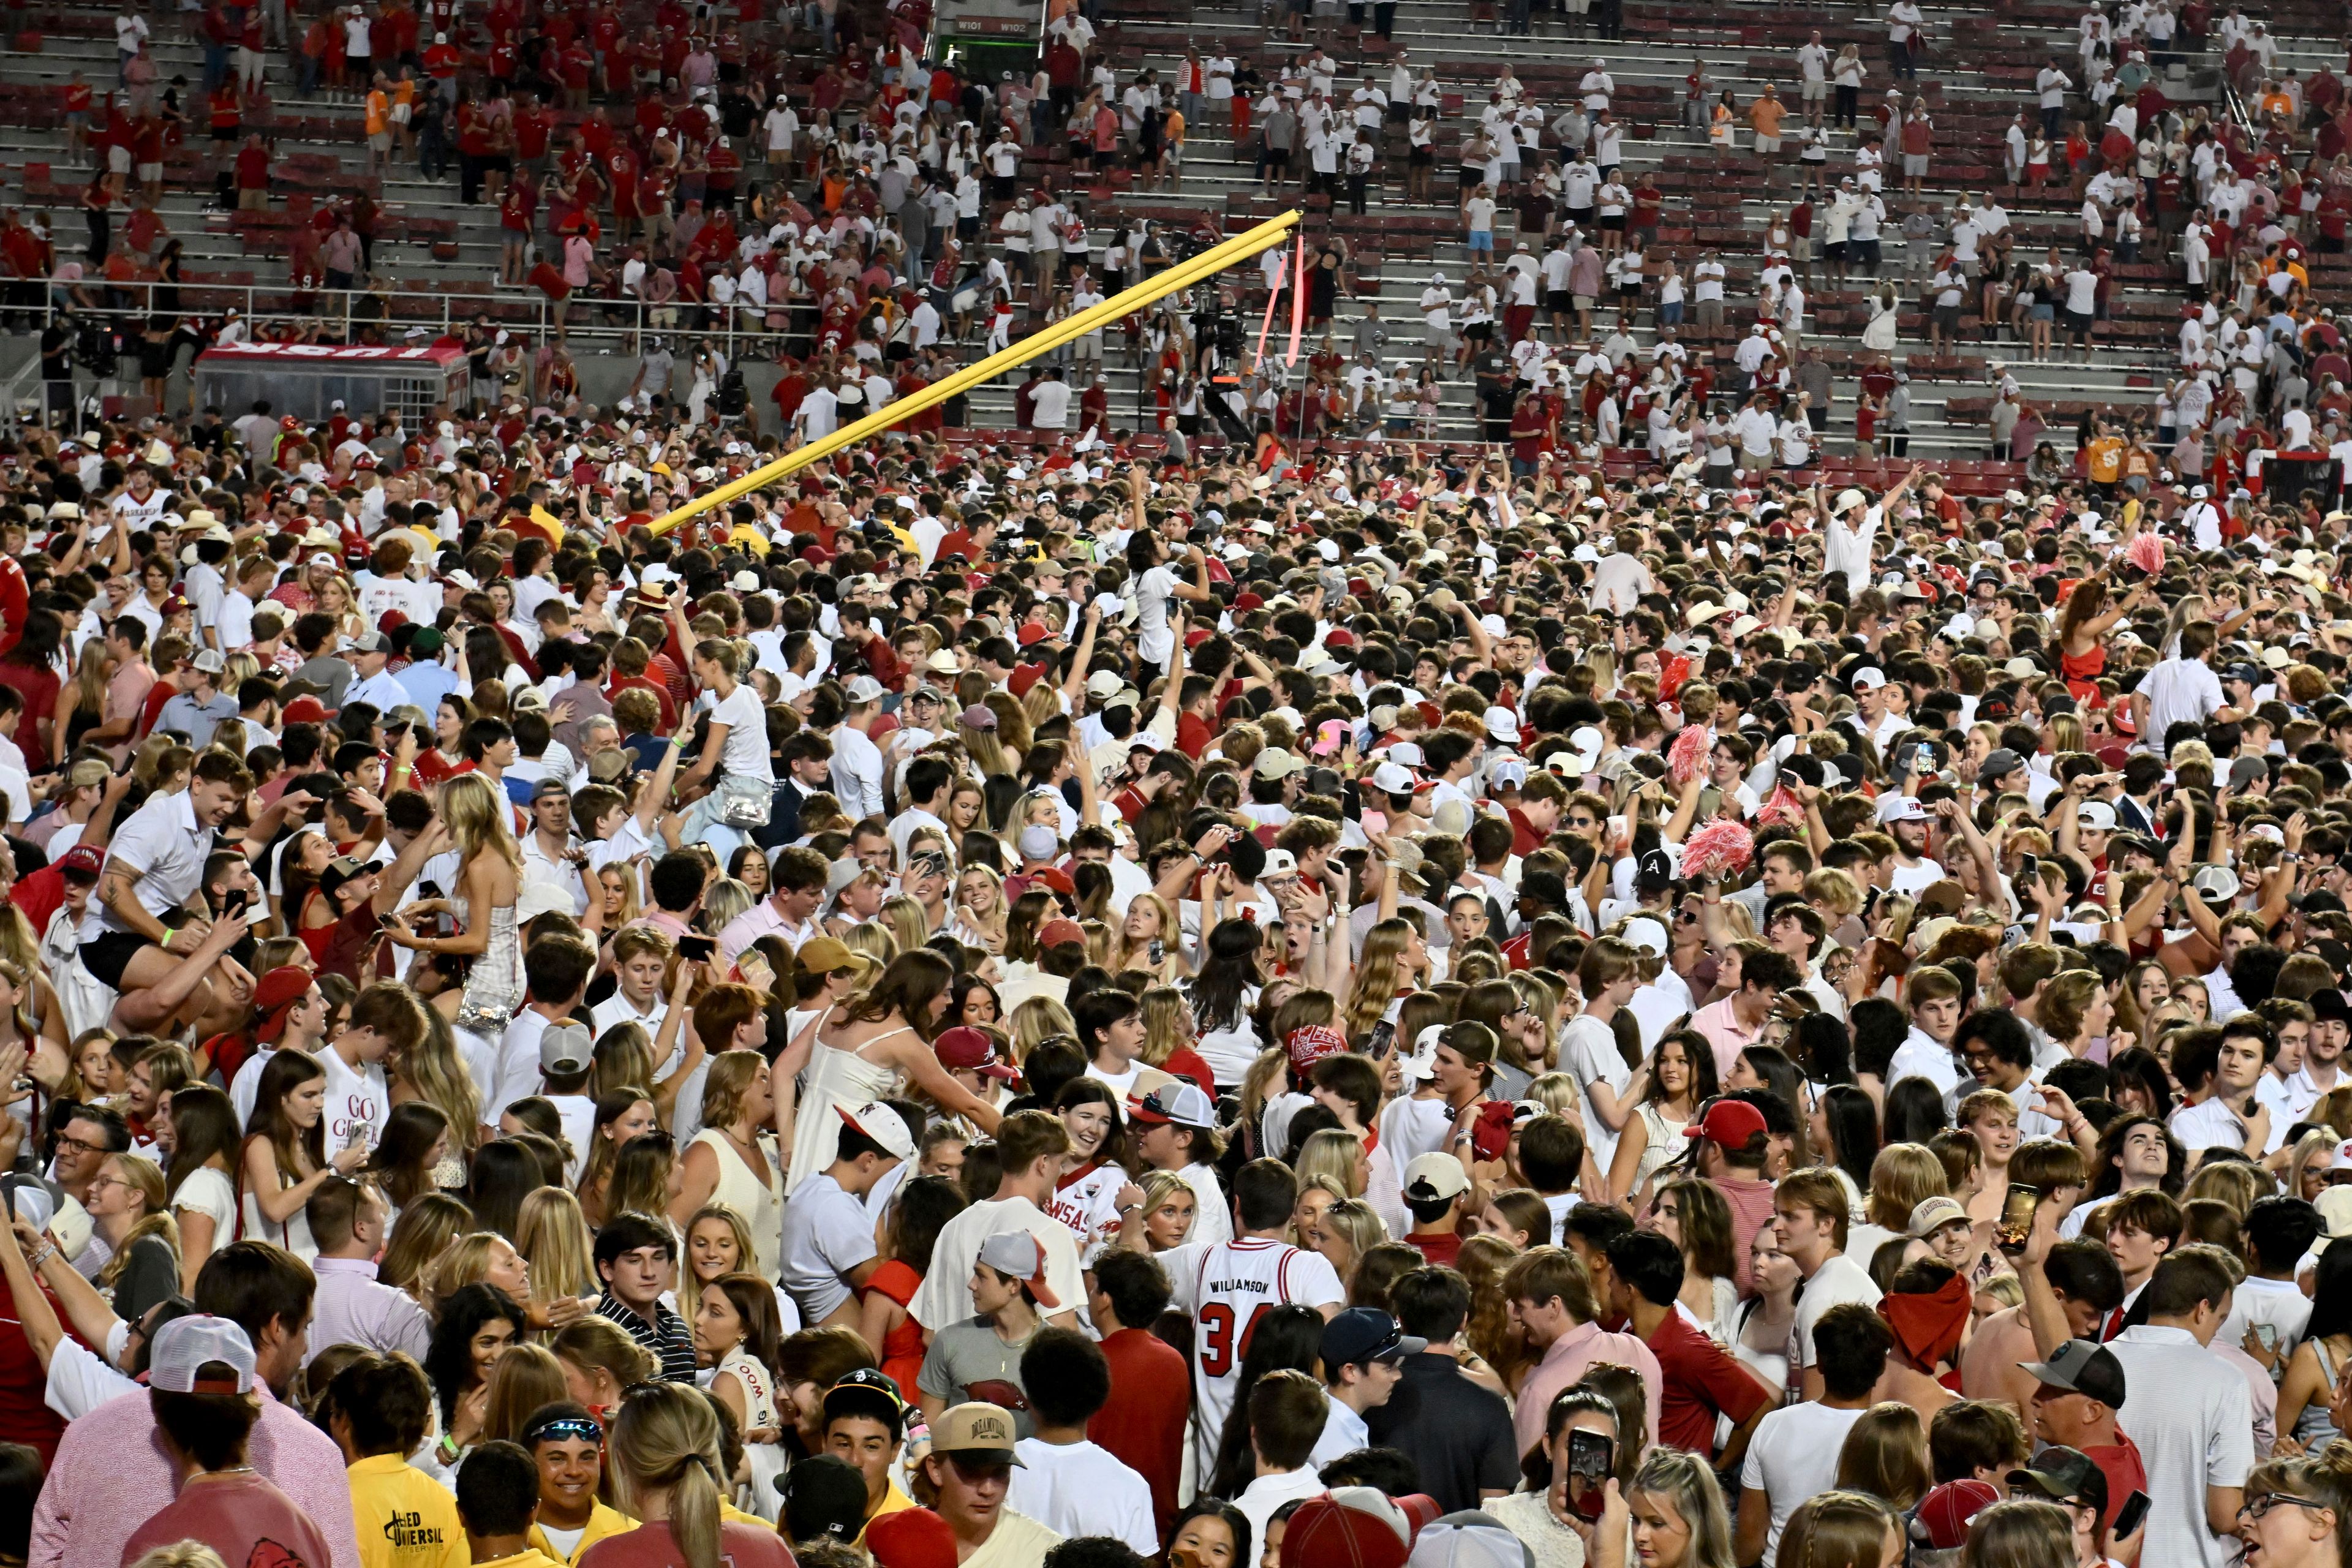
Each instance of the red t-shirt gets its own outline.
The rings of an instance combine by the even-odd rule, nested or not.
[[[2105,1475],[2109,1500],[2103,1521],[2111,1527],[2121,1507],[2133,1492],[2147,1490],[2147,1479],[2144,1460],[2135,1443],[2118,1428],[2116,1445],[2092,1447],[2082,1450]]]
[[[685,1561],[666,1521],[650,1522],[599,1542],[580,1557],[579,1568],[670,1568]],[[794,1568],[794,1560],[782,1537],[772,1529],[757,1529],[731,1521],[721,1521],[721,1561],[733,1568]]]
[[[1770,1392],[1738,1362],[1690,1323],[1679,1310],[1669,1310],[1647,1342],[1657,1359],[1663,1374],[1658,1439],[1664,1445],[1702,1454],[1711,1451],[1718,1410],[1741,1424],[1772,1398]]]
[[[236,1474],[190,1481],[173,1502],[149,1519],[126,1542],[121,1562],[130,1564],[155,1548],[194,1539],[211,1548],[229,1568],[332,1568],[333,1555],[325,1537],[294,1501],[270,1481],[257,1475]]]
[[[1407,1243],[1420,1250],[1430,1265],[1453,1267],[1456,1265],[1463,1239],[1455,1233],[1438,1233],[1434,1234],[1409,1234],[1403,1238]]]
[[[1126,1327],[1104,1339],[1100,1345],[1109,1368],[1112,1398],[1088,1423],[1087,1436],[1142,1476],[1151,1487],[1157,1528],[1163,1536],[1173,1518],[1183,1455],[1185,1416],[1190,1402],[1190,1372],[1183,1355],[1143,1327]]]
[[[1206,721],[1191,713],[1180,714],[1177,725],[1177,746],[1189,757],[1197,761],[1215,734]]]

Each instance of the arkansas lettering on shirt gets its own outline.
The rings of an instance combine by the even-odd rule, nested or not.
[[[130,1564],[153,1550],[188,1540],[199,1541],[219,1554],[226,1568],[331,1568],[334,1558],[324,1536],[293,1500],[271,1482],[253,1473],[193,1477],[172,1503],[152,1516],[133,1532],[122,1550],[121,1563]]]

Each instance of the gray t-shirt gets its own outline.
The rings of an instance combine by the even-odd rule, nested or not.
[[[917,1382],[921,1392],[945,1400],[950,1406],[978,1398],[1003,1405],[1014,1414],[1018,1437],[1032,1436],[1034,1420],[1024,1397],[1014,1403],[1001,1391],[978,1392],[975,1386],[998,1382],[1017,1392],[1022,1389],[1020,1362],[1029,1339],[1008,1342],[1001,1338],[991,1320],[976,1316],[948,1326],[935,1336],[928,1351]]]

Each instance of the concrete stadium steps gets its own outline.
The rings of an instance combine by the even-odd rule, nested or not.
[[[1688,246],[1714,242],[1733,267],[1732,302],[1752,285],[1756,239],[1789,181],[1769,193],[1751,157],[1718,167],[1699,134],[1680,125],[1682,79],[1695,53],[1743,105],[1770,79],[1793,92],[1793,50],[1813,26],[1833,46],[1850,37],[1864,45],[1864,111],[1885,83],[1883,22],[1861,7],[1636,6],[1622,40],[1569,36],[1556,19],[1507,47],[1535,101],[1559,106],[1594,54],[1607,58],[1631,131],[1626,165],[1696,190],[1738,192],[1720,226],[1689,231]],[[2100,343],[2092,366],[2020,364],[2021,345],[1964,343],[1958,360],[1928,363],[1908,321],[1896,362],[1912,363],[1914,453],[1982,456],[1985,437],[1970,408],[1988,395],[1984,362],[2005,359],[2032,403],[2145,402],[2171,355],[2147,332],[2129,342]],[[78,181],[50,107],[73,68],[103,91],[114,79],[110,11],[80,5],[63,13],[72,25],[47,35],[41,54],[0,54],[0,123],[20,126],[5,153],[7,184],[21,186],[26,165],[47,162],[60,238],[79,247]],[[2073,53],[2072,5],[2036,0],[1988,14],[1947,7],[1929,12],[1931,37],[1997,39],[1950,72],[1931,53],[1923,83],[1940,123],[1996,128],[2031,99],[2031,74],[2046,52]],[[1466,261],[1449,201],[1452,175],[1441,158],[1433,204],[1409,205],[1387,193],[1371,219],[1312,217],[1364,247],[1367,289],[1392,326],[1387,367],[1410,374],[1419,361],[1418,289],[1433,264],[1459,284]],[[459,205],[454,182],[423,183],[410,162],[373,186],[392,214],[416,231],[377,253],[398,283],[457,301],[485,291],[496,276],[501,237],[494,207]],[[1129,0],[1107,17],[1100,47],[1124,71],[1147,63],[1171,68],[1187,40],[1227,39],[1270,61],[1292,47],[1255,26],[1255,7],[1186,6],[1178,0]],[[1128,212],[1209,216],[1230,226],[1277,205],[1264,202],[1220,124],[1192,127],[1181,191],[1115,190],[1094,208],[1097,247]],[[272,237],[283,220],[257,224],[204,211],[204,191],[170,187],[159,211],[183,244],[194,304],[204,304],[205,282],[283,283],[286,261]],[[322,190],[364,177],[358,100],[345,92],[294,99],[285,55],[271,56],[267,74],[289,174],[308,173]],[[1401,0],[1395,38],[1472,103],[1482,102],[1499,40],[1467,29],[1468,6],[1454,0]],[[1860,290],[1830,291],[1817,271],[1808,340],[1840,363],[1858,348]],[[163,72],[201,79],[201,50],[162,25],[152,43]],[[1441,438],[1474,439],[1478,429],[1467,378],[1448,383]],[[1107,352],[1114,419],[1137,406],[1137,380],[1113,340]],[[2173,289],[2133,284],[2117,302],[2122,321],[2157,320]],[[2073,232],[2071,205],[2012,204],[2021,228]],[[1842,374],[1824,450],[1851,447],[1853,383]],[[974,392],[975,418],[1010,418],[1010,382]],[[1931,180],[1931,200],[1949,201],[1977,182],[1954,150],[1951,177]],[[590,305],[575,353],[609,345]],[[1034,156],[1024,174],[1049,178],[1066,173],[1050,155]],[[1902,242],[1887,242],[1885,273],[1900,277]],[[1688,261],[1694,250],[1662,244],[1650,257]],[[395,320],[426,321],[429,306],[395,309]],[[1633,335],[1646,351],[1655,333],[1646,315]],[[1851,154],[1850,138],[1832,144],[1832,168]],[[1360,69],[1386,74],[1386,65],[1367,50]],[[436,258],[433,243],[456,244],[455,259]],[[1440,144],[1449,149],[1462,122],[1450,119]],[[1426,242],[1397,243],[1416,229]]]

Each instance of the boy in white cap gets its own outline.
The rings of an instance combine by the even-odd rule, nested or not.
[[[247,1444],[261,1406],[255,1394],[257,1360],[251,1342],[240,1325],[226,1318],[200,1315],[177,1318],[158,1328],[152,1344],[148,1400],[154,1417],[154,1432],[178,1475],[179,1495],[134,1531],[125,1546],[124,1561],[134,1561],[151,1550],[193,1539],[213,1549],[226,1562],[247,1563],[263,1541],[276,1543],[281,1564],[330,1568],[334,1560],[326,1538],[291,1498],[247,1465]]]
[[[801,1310],[803,1322],[813,1327],[855,1321],[859,1308],[856,1292],[880,1264],[872,1218],[863,1202],[866,1193],[915,1153],[914,1142],[904,1120],[887,1104],[868,1102],[856,1107],[835,1107],[843,1124],[834,1161],[796,1187],[784,1209],[781,1260],[782,1284]]]

